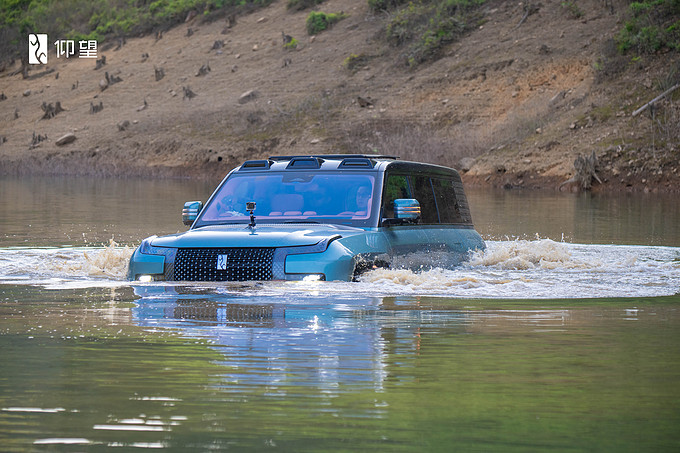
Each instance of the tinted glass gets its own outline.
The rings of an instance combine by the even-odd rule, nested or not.
[[[344,219],[355,220],[364,220],[370,218],[373,196],[374,176],[370,174],[332,173],[315,174],[288,171],[284,173],[233,175],[220,187],[218,192],[204,209],[199,220],[199,224],[220,223],[248,223],[249,215],[246,210],[246,202],[256,202],[255,214],[259,222],[313,219],[320,222],[331,222]]]
[[[433,189],[429,177],[425,176],[416,176],[412,177],[414,197],[420,204],[421,210],[421,223],[426,224],[435,224],[439,222]]]
[[[405,175],[388,175],[385,185],[383,196],[383,207],[382,205],[383,212],[382,216],[385,218],[394,218],[394,200],[402,198],[412,198],[410,194],[407,178]]]
[[[452,180],[446,179],[433,178],[431,181],[434,189],[436,201],[439,213],[440,223],[454,224],[455,223],[463,223],[464,221],[461,215],[460,209],[453,182]]]

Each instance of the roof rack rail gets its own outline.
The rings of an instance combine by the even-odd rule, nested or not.
[[[351,154],[313,154],[311,155],[298,155],[276,156],[272,156],[268,157],[269,160],[276,161],[285,161],[290,160],[296,158],[313,158],[325,160],[343,160],[349,158],[381,159],[395,160],[400,158],[398,156],[382,155]]]

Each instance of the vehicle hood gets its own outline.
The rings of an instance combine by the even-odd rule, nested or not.
[[[251,230],[247,225],[239,224],[237,225],[217,225],[207,226],[172,235],[154,238],[150,241],[152,246],[182,248],[225,247],[283,247],[315,245],[322,240],[336,236],[345,237],[356,235],[365,232],[360,228],[335,225],[313,224],[271,225],[264,224]]]

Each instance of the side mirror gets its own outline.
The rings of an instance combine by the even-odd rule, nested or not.
[[[417,221],[421,216],[421,210],[420,205],[418,201],[414,199],[395,199],[394,202],[394,209],[395,219],[402,219],[408,221]]]
[[[185,225],[192,225],[195,220],[200,212],[202,210],[203,206],[202,202],[198,201],[193,201],[189,202],[186,202],[182,211],[182,220]]]

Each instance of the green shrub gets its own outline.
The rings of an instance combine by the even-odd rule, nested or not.
[[[315,35],[331,27],[331,26],[347,16],[342,13],[330,13],[316,12],[312,11],[308,16],[306,22],[306,28],[309,35]]]
[[[672,50],[680,50],[680,0],[648,0],[637,2],[633,2],[628,6],[632,17],[627,21],[617,35],[617,42],[620,53],[624,53],[634,49],[638,55],[653,53],[665,48]]]
[[[582,11],[574,1],[564,1],[561,3],[561,7],[568,12],[571,17],[575,19],[579,19],[579,18],[583,17],[584,13]]]
[[[457,40],[467,31],[477,26],[482,16],[479,8],[486,0],[425,0],[417,3],[412,2],[395,13],[385,28],[385,36],[389,43],[395,46],[409,45],[407,50],[403,55],[408,66],[415,66],[425,61],[437,58],[444,46]]]
[[[299,43],[300,42],[296,39],[294,38],[290,38],[292,39],[288,42],[284,44],[284,48],[288,49],[289,50],[295,50],[297,47]]]
[[[287,8],[291,10],[300,11],[313,7],[319,4],[323,3],[324,0],[288,0]]]
[[[226,8],[251,8],[268,5],[273,0],[0,0],[0,60],[18,56],[22,51],[28,33],[47,33],[52,41],[59,39],[95,39],[102,41],[109,36],[123,36],[149,32],[160,27],[168,27],[181,23],[190,10],[210,12]]]
[[[407,2],[407,0],[368,0],[368,4],[370,9],[375,12],[392,10],[403,4]]]
[[[366,66],[371,57],[367,56],[364,54],[356,54],[352,53],[344,60],[343,65],[345,68],[353,72],[355,72],[361,68]]]

